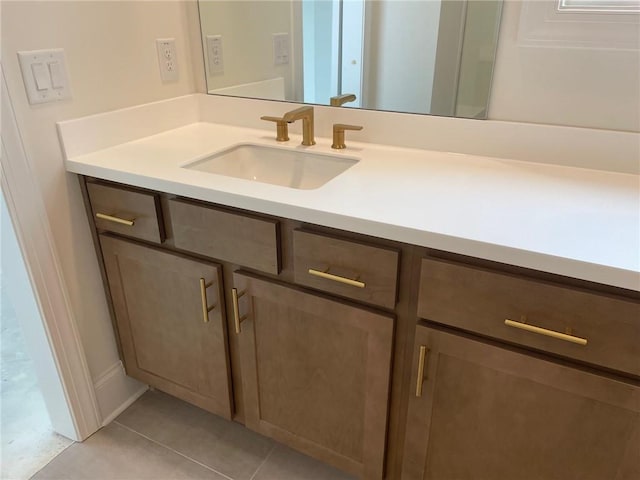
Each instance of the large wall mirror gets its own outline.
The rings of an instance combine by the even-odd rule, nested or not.
[[[380,110],[486,119],[486,114],[503,0],[198,0],[208,93]]]

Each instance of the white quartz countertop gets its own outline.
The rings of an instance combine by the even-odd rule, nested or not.
[[[317,145],[302,148],[299,135],[291,134],[291,140],[279,147],[359,158],[357,164],[319,188],[312,190],[301,190],[228,177],[181,168],[186,164],[239,143],[277,145],[270,131],[202,122],[196,122],[157,134],[66,158],[67,171],[239,208],[496,261],[605,284],[640,291],[640,179],[637,175],[461,154],[385,146],[368,143],[347,142],[347,150],[337,151],[330,149],[330,139],[316,137]]]

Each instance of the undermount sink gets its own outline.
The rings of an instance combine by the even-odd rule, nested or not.
[[[283,186],[298,189],[315,189],[325,184],[358,162],[355,158],[282,148],[250,144],[240,144],[210,156],[185,165],[184,168],[259,182]]]

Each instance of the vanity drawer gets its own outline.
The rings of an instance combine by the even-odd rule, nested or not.
[[[279,225],[278,221],[178,199],[172,199],[168,201],[174,242],[177,248],[272,274],[278,274],[281,267],[279,243]]]
[[[397,250],[368,245],[321,234],[313,233],[302,230],[294,230],[293,235],[294,267],[295,281],[297,283],[342,296],[391,309],[395,307],[397,296],[397,285],[399,254]]]
[[[418,315],[425,319],[586,362],[592,364],[640,376],[640,302],[581,290],[442,260],[422,259],[418,306]],[[556,332],[567,335],[553,336]]]
[[[157,243],[163,243],[165,236],[161,214],[160,195],[127,187],[88,181],[86,185],[91,206],[93,217],[97,228],[135,238]]]

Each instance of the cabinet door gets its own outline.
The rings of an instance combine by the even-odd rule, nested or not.
[[[344,470],[366,478],[383,478],[393,327],[393,317],[255,277],[249,274],[235,273],[234,282],[240,296],[238,312],[242,319],[240,338],[246,425],[252,429]]]
[[[226,418],[231,418],[232,409],[227,348],[227,336],[224,318],[221,267],[217,264],[195,260],[113,237],[101,235],[100,240],[127,374],[166,392]],[[201,279],[204,279],[204,293],[201,288]]]
[[[638,455],[640,451],[640,388],[629,384],[459,336],[418,326],[416,338],[402,480],[427,479],[463,479],[484,480],[507,479],[573,479],[590,480],[640,478]],[[420,348],[425,346],[424,375],[419,380]],[[419,382],[424,385],[419,396]]]

